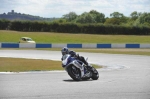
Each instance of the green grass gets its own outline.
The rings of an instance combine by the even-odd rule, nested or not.
[[[61,61],[44,60],[38,59],[31,59],[15,58],[4,58],[0,57],[0,72],[17,72],[32,71],[44,71],[59,70],[64,70],[61,65]],[[96,68],[100,68],[100,66],[94,65],[92,65]]]
[[[0,42],[18,42],[20,38],[25,36],[30,37],[38,43],[150,43],[150,36],[146,36],[124,35],[104,35],[88,34],[77,34],[61,33],[44,32],[24,32],[14,31],[0,30]]]

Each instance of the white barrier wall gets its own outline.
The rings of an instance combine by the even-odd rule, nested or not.
[[[140,48],[150,48],[150,44],[140,44]]]
[[[111,48],[125,48],[126,46],[126,44],[111,44]]]
[[[70,44],[60,43],[56,44],[56,43],[51,44],[47,43],[49,44],[43,43],[45,44],[37,43],[0,43],[0,48],[60,48],[64,47],[73,48],[150,48],[150,44],[101,44],[91,43],[87,44],[89,43],[79,44]]]
[[[82,44],[82,48],[97,48],[97,44]]]
[[[36,44],[32,43],[20,43],[19,46],[19,48],[36,48]]]
[[[67,44],[52,44],[52,48],[62,48],[67,46]]]

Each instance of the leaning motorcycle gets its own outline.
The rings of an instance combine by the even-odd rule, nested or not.
[[[87,66],[85,66],[85,64],[79,60],[73,57],[72,57],[68,54],[67,54],[63,56],[62,59],[62,65],[67,72],[68,74],[73,80],[78,81],[83,80],[87,80],[91,78],[91,79],[96,80],[99,78],[99,74],[97,70],[91,65]],[[87,59],[86,60],[87,62]]]

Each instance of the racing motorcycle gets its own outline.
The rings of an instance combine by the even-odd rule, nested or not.
[[[78,81],[83,80],[87,80],[91,78],[91,79],[96,80],[99,78],[99,74],[98,72],[92,65],[86,66],[85,65],[83,62],[73,57],[72,57],[68,54],[67,54],[63,56],[62,59],[62,65],[67,72],[68,74],[73,80]],[[87,62],[87,59],[86,60]]]

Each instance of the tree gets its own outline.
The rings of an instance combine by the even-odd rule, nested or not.
[[[77,23],[104,23],[105,21],[105,15],[102,13],[100,13],[95,10],[91,10],[90,12],[85,12],[80,15],[76,20]]]
[[[120,19],[116,18],[110,18],[106,19],[105,23],[103,23],[108,25],[109,24],[116,25],[120,25],[121,24]]]
[[[70,22],[76,19],[78,15],[74,12],[70,12],[67,14],[63,15],[63,18]]]
[[[90,14],[85,12],[79,16],[76,21],[78,23],[85,23],[83,24],[88,23],[95,23],[94,17]]]
[[[122,13],[116,12],[114,12],[109,15],[113,18],[122,18],[124,15]]]
[[[145,24],[148,25],[146,24],[150,25],[150,13],[148,13],[144,12],[146,13],[142,13],[135,22],[135,25],[140,25]]]
[[[136,11],[132,12],[130,15],[132,20],[136,20],[141,14],[142,13],[139,13]]]
[[[110,14],[110,15],[112,19],[113,20],[109,19],[109,22],[112,22],[112,24],[116,24],[121,25],[119,24],[126,23],[128,19],[128,18],[121,13],[117,12],[114,12]],[[115,21],[116,21],[116,22],[115,23]],[[106,23],[107,23],[107,22],[106,21]]]
[[[104,23],[105,21],[105,15],[102,13],[100,13],[95,10],[91,10],[89,13],[93,16],[95,21],[97,22],[95,23]]]

